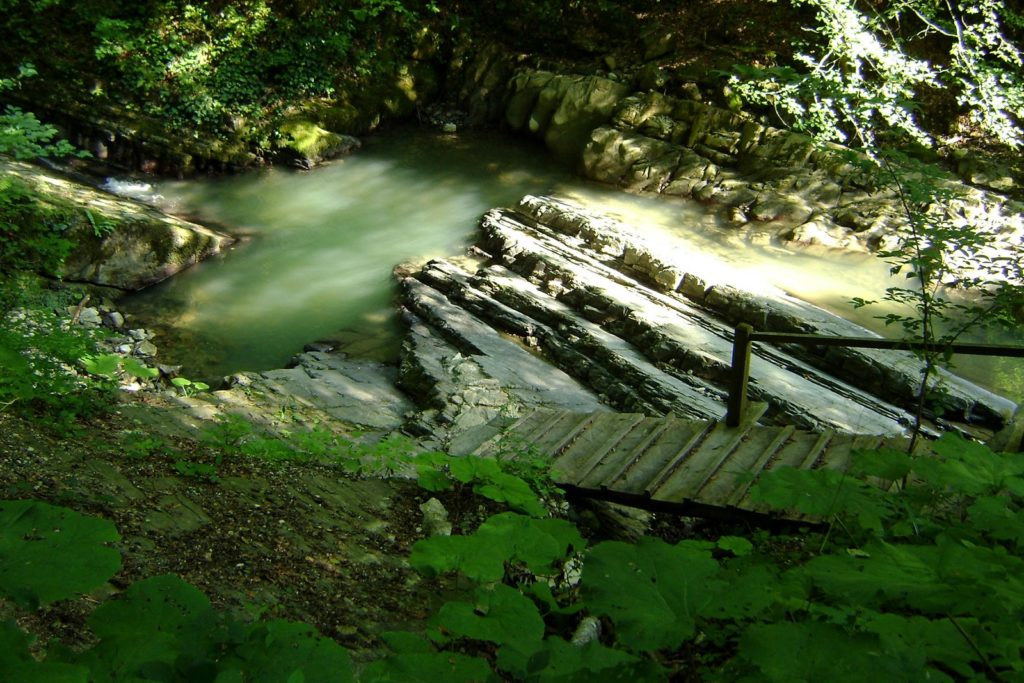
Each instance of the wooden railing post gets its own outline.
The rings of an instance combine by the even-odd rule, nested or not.
[[[729,380],[726,425],[732,427],[738,427],[747,408],[747,388],[749,376],[752,336],[754,331],[752,326],[746,323],[742,323],[735,328],[733,345],[731,374]]]

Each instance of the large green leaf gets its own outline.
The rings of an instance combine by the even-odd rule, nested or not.
[[[875,540],[854,556],[847,554],[828,555],[815,558],[802,567],[793,570],[790,574],[810,579],[814,584],[839,600],[873,606],[896,602],[927,610],[944,610],[953,598],[950,587],[942,583],[937,572],[938,550],[933,546],[917,546],[895,545]]]
[[[636,681],[653,682],[666,679],[666,673],[655,662],[637,657],[627,652],[607,647],[595,640],[578,647],[556,636],[539,642],[510,643],[499,650],[497,658],[498,667],[512,674],[516,680],[527,680],[542,683],[591,683],[595,681],[632,683]]]
[[[1024,545],[1024,511],[1016,508],[1006,496],[984,496],[974,501],[968,509],[968,517],[975,528],[986,533],[992,539],[1011,542],[1019,547]]]
[[[849,475],[833,470],[805,470],[789,467],[782,467],[765,472],[751,491],[751,498],[780,510],[795,510],[808,515],[825,518],[835,515],[850,517],[857,520],[863,529],[881,529],[881,521],[891,516],[894,509],[892,497],[881,489]]]
[[[432,574],[456,570],[470,578],[482,582],[498,582],[504,577],[506,562],[520,562],[536,575],[543,576],[558,574],[561,564],[571,552],[585,547],[585,541],[574,526],[564,520],[548,519],[537,519],[509,512],[493,516],[483,523],[475,533],[469,536],[438,536],[421,540],[414,545],[410,558],[411,565],[423,573]]]
[[[448,602],[440,610],[434,622],[441,632],[456,637],[465,637],[499,644],[516,641],[539,641],[543,638],[545,626],[535,603],[515,589],[505,585],[499,584],[489,588],[478,588],[475,592],[473,602]]]
[[[351,662],[348,652],[334,641],[324,637],[310,625],[282,620],[275,620],[256,624],[250,628],[245,641],[234,649],[230,656],[224,658],[218,664],[221,679],[228,671],[239,671],[242,675],[238,680],[248,683],[271,683],[301,681],[312,683],[319,681],[329,681],[333,683],[346,683],[354,680]]]
[[[615,623],[617,640],[627,647],[642,651],[674,648],[696,635],[696,617],[725,586],[717,577],[719,566],[707,549],[683,543],[670,545],[658,539],[644,537],[636,545],[619,542],[605,542],[594,547],[586,556],[581,584],[586,603],[593,613],[608,616]]]
[[[119,570],[121,561],[119,552],[106,544],[119,540],[120,536],[111,522],[40,502],[30,501],[0,501],[0,592],[23,606],[32,608],[89,591],[101,586]]]
[[[1007,454],[996,454],[982,444],[968,441],[953,433],[948,433],[933,443],[932,448],[939,457],[933,458],[921,458],[915,463],[914,473],[928,484],[940,489],[947,489],[969,495],[994,494],[1006,489],[1017,495],[1024,495],[1024,459]]]
[[[893,683],[898,681],[915,682],[929,680],[923,667],[880,655],[878,640],[873,636],[851,633],[831,624],[810,622],[806,623],[784,623],[770,624],[759,623],[749,628],[740,640],[739,657],[755,666],[764,680],[782,683],[815,683],[819,681],[860,683],[871,679]]]
[[[440,652],[412,653],[397,654],[372,663],[363,669],[359,678],[362,683],[425,683],[452,682],[497,683],[500,679],[492,672],[489,663],[484,659],[456,653]]]
[[[956,627],[977,629],[977,620],[963,620],[956,625],[947,618],[933,620],[924,617],[866,612],[859,619],[860,629],[878,636],[883,652],[903,662],[908,667],[924,667],[928,664],[934,662],[964,677],[970,677],[974,672],[973,664],[978,663],[976,654],[969,643],[959,632]],[[948,680],[946,676],[936,671],[929,671],[928,680]]]
[[[93,668],[96,683],[142,677],[157,680],[175,680],[189,672],[209,670],[217,659],[216,647],[222,639],[220,619],[203,592],[174,575],[163,575],[133,583],[121,596],[98,607],[88,622],[101,641],[98,645],[82,654],[79,660]]]

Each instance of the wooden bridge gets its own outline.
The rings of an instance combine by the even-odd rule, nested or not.
[[[906,438],[844,434],[829,431],[814,433],[787,426],[764,426],[756,424],[765,411],[765,404],[753,404],[735,428],[725,423],[619,413],[578,413],[538,408],[515,420],[498,419],[452,443],[452,453],[517,457],[524,453],[551,460],[555,482],[569,491],[647,509],[701,515],[767,512],[750,499],[750,489],[764,471],[786,466],[808,469],[846,469],[855,450],[883,447],[907,448]]]

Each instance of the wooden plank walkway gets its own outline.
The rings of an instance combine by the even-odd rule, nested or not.
[[[764,471],[783,466],[811,469],[846,469],[854,451],[884,445],[898,448],[907,443],[905,439],[833,432],[813,433],[786,426],[765,426],[756,424],[766,409],[764,404],[751,405],[739,427],[728,427],[725,423],[618,413],[585,414],[546,409],[536,409],[515,420],[481,427],[477,439],[463,440],[460,453],[517,458],[525,453],[551,460],[555,481],[566,490],[642,508],[700,515],[766,512],[750,500],[750,489]],[[772,514],[776,517],[805,520],[803,516]]]

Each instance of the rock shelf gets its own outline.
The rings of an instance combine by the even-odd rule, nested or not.
[[[403,301],[411,328],[399,381],[415,395],[428,396],[435,413],[425,421],[469,428],[496,416],[501,392],[518,405],[540,405],[582,411],[586,396],[612,409],[655,416],[671,414],[692,419],[722,418],[731,354],[733,326],[748,321],[760,329],[833,335],[876,336],[855,324],[780,292],[748,292],[715,280],[714,273],[675,260],[671,253],[653,251],[634,228],[560,199],[527,196],[516,209],[494,209],[482,218],[478,246],[491,258],[475,271],[445,260],[433,260],[402,281]],[[919,362],[908,353],[830,347],[826,352],[756,344],[751,372],[751,399],[768,403],[767,421],[810,429],[890,435],[902,434],[913,420],[909,412],[919,376]],[[947,414],[930,418],[957,422],[982,433],[1000,428],[1016,406],[960,378],[945,373],[939,379],[947,396]],[[471,389],[455,389],[467,363],[475,365]],[[467,391],[481,392],[474,417],[467,419]]]

